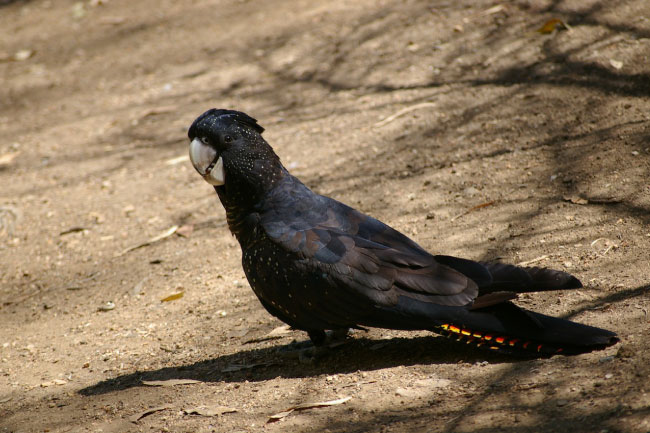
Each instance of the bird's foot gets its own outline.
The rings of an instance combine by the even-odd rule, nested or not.
[[[324,346],[315,346],[312,341],[308,340],[298,342],[294,341],[289,345],[283,348],[279,349],[279,353],[284,357],[292,359],[298,359],[300,363],[306,364],[310,364],[327,352],[328,348]]]
[[[348,328],[339,328],[341,329],[329,330],[308,331],[308,334],[313,345],[312,347],[306,348],[300,351],[298,358],[301,363],[313,363],[318,359],[326,355],[331,349],[346,343],[349,330]]]
[[[286,356],[292,357],[297,357],[301,363],[310,364],[314,362],[328,353],[330,349],[337,347],[343,344],[347,341],[348,331],[347,327],[340,329],[324,331],[325,330],[309,331],[310,341],[295,342],[290,345],[291,349],[285,352]]]
[[[321,358],[329,351],[327,347],[323,346],[311,346],[313,347],[306,348],[298,351],[298,359],[300,363],[305,364],[314,364],[317,360]]]
[[[338,328],[340,329],[326,330],[308,331],[308,334],[313,344],[318,347],[327,347],[331,348],[344,344],[347,339],[349,331],[349,328]]]

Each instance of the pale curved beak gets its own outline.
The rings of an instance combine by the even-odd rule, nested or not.
[[[199,138],[194,138],[190,144],[190,148],[189,152],[191,161],[194,167],[197,171],[209,184],[217,186],[223,185],[225,182],[225,176],[222,157],[217,154],[217,151],[208,145],[204,144]]]

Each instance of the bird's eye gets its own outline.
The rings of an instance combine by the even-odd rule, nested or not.
[[[207,145],[208,143],[209,145],[208,138],[206,137],[202,137],[201,140],[203,143]]]
[[[227,143],[229,143],[233,141],[233,140],[232,136],[228,135],[227,135],[224,137],[224,141]]]

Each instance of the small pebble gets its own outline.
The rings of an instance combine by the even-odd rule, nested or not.
[[[115,304],[113,302],[109,301],[107,302],[99,307],[98,306],[98,311],[100,311],[104,312],[113,310],[115,308]]]

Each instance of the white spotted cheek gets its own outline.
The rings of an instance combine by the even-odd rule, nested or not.
[[[225,184],[225,174],[224,170],[222,157],[219,157],[214,167],[210,171],[204,178],[209,184],[216,186],[220,186]]]

